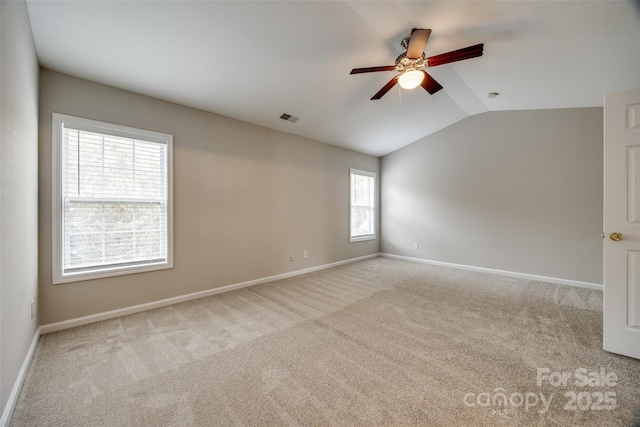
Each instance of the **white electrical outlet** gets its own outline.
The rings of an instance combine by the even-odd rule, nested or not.
[[[413,243],[413,248],[414,250],[418,250],[419,248],[418,243]]]
[[[292,252],[290,255],[290,261],[294,261],[294,255]]]
[[[31,319],[34,319],[35,313],[35,301],[32,300],[30,306],[30,315]]]
[[[304,250],[303,255],[304,258],[308,258],[308,251],[306,250]]]

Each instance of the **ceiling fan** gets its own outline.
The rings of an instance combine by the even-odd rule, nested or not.
[[[425,57],[424,50],[431,33],[431,29],[421,29],[413,28],[409,38],[402,40],[401,45],[406,51],[396,58],[395,65],[359,68],[353,68],[350,74],[356,74],[383,71],[389,71],[396,70],[399,74],[394,77],[370,99],[375,100],[379,99],[398,83],[404,89],[412,89],[420,85],[431,95],[444,88],[423,69],[436,66],[482,56],[484,43],[429,57]]]

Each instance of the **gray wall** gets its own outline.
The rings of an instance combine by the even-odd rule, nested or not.
[[[381,190],[382,252],[431,260],[602,284],[602,161],[603,120],[601,108],[492,112],[470,117],[381,159]],[[412,243],[419,243],[419,250],[413,250]]]
[[[31,301],[37,301],[37,242],[37,177],[38,147],[37,136],[38,114],[38,65],[25,1],[1,1],[0,6],[0,64],[0,120],[1,124],[0,139],[0,325],[0,401],[3,412],[9,396],[37,328],[37,318],[31,319]]]
[[[380,159],[347,150],[107,86],[42,69],[40,84],[40,302],[41,323],[45,324],[158,300],[376,253],[380,247],[378,241],[348,243],[348,192],[350,167],[378,172]],[[67,114],[167,133],[174,135],[174,216],[175,256],[174,269],[57,285],[51,285],[51,112]],[[307,249],[310,257],[304,260],[302,252]],[[295,262],[288,260],[291,252],[295,253]]]

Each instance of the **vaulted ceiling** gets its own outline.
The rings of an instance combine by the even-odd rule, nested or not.
[[[473,114],[498,110],[563,108],[603,106],[603,94],[640,86],[640,5],[631,1],[406,1],[375,2],[359,1],[195,1],[27,1],[39,62],[50,69],[324,142],[380,157]],[[400,90],[397,86],[380,100],[371,102],[370,97],[395,75],[393,71],[354,75],[348,74],[353,67],[392,65],[402,50],[400,43],[414,27],[434,30],[425,50],[428,56],[483,42],[485,56],[429,69],[429,73],[445,88],[432,96],[422,89]],[[284,112],[301,118],[295,124],[278,118]],[[488,92],[500,92],[497,98],[487,98]]]

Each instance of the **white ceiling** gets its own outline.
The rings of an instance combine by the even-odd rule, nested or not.
[[[640,5],[631,1],[404,1],[382,2],[350,1],[254,1],[138,1],[27,1],[38,57],[43,67],[335,145],[378,156],[384,155],[471,115],[486,111],[603,106],[603,94],[640,86]],[[433,29],[426,51],[427,57],[484,41],[486,54],[482,57],[430,69],[430,73],[445,89],[431,96],[419,87],[412,91],[393,89],[377,102],[368,99],[396,74],[389,72],[349,75],[351,68],[394,64],[395,57],[401,53],[400,40],[408,35],[413,27]],[[295,124],[278,118],[285,112],[301,118]],[[487,99],[487,92],[500,92],[499,98]]]

